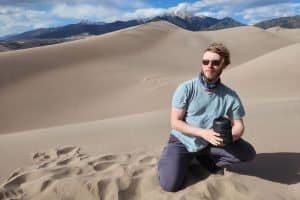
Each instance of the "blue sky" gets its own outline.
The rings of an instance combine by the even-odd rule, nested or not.
[[[200,0],[187,0],[185,1],[177,0],[170,1],[162,0],[74,0],[0,0],[0,36],[18,33],[39,28],[59,26],[72,23],[77,23],[83,20],[110,22],[117,20],[127,20],[141,18],[146,18],[169,13],[192,13],[198,16],[208,16],[218,18],[231,17],[245,24],[253,24],[259,21],[269,19],[286,16],[300,15],[300,0]]]

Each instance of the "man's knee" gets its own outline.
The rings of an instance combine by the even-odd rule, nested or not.
[[[183,184],[184,174],[185,169],[179,165],[175,163],[168,164],[161,162],[159,162],[158,170],[159,176],[159,182],[162,189],[168,192],[175,192],[181,189]]]
[[[171,178],[173,177],[166,178],[160,177],[159,180],[161,188],[165,191],[170,192],[176,192],[180,190],[181,188],[182,190],[182,183],[177,180],[175,179],[177,178]]]
[[[254,160],[256,156],[256,151],[252,145],[248,143],[247,147],[247,151],[243,153],[245,154],[243,156],[241,160],[241,161],[246,162]]]

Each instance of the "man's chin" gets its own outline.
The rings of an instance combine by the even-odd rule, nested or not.
[[[214,81],[216,78],[216,76],[208,76],[204,74],[204,78],[209,82]]]

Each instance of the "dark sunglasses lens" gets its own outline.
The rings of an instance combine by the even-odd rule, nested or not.
[[[204,65],[208,65],[211,61],[211,65],[214,66],[219,66],[221,62],[220,60],[210,60],[212,61],[208,60],[202,60],[202,64]]]
[[[210,61],[208,60],[202,60],[202,64],[204,65],[208,65]]]
[[[220,60],[212,60],[211,62],[213,66],[219,66],[220,64]]]

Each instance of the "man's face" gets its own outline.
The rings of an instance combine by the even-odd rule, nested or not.
[[[221,58],[221,56],[216,53],[208,51],[203,54],[202,62],[202,66],[201,71],[204,76],[209,82],[217,80],[221,74],[223,69],[223,62]]]

